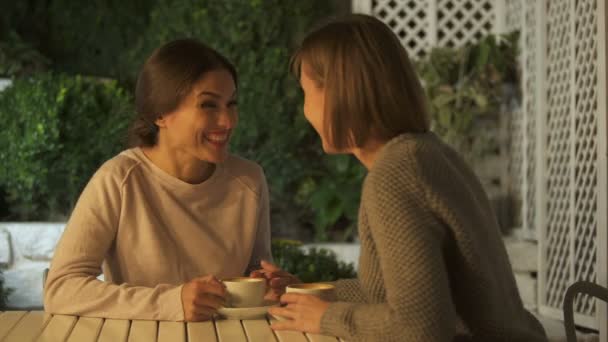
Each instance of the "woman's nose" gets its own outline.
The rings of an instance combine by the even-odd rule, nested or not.
[[[232,108],[227,108],[221,112],[218,119],[219,120],[218,124],[222,127],[228,129],[232,129],[236,124],[238,120],[238,116],[236,110]]]

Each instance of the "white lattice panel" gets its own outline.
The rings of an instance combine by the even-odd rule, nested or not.
[[[372,7],[373,14],[389,25],[399,38],[403,45],[407,49],[410,56],[423,56],[431,49],[432,39],[429,37],[434,33],[429,31],[429,22],[431,14],[429,8],[429,1],[423,0],[393,1],[395,0],[378,0],[373,2]]]
[[[547,65],[546,74],[548,87],[547,96],[547,150],[544,154],[547,168],[546,193],[546,216],[540,241],[544,256],[541,260],[541,309],[547,314],[561,318],[564,294],[568,286],[579,279],[597,282],[597,268],[606,266],[606,260],[598,260],[598,215],[603,215],[598,210],[598,148],[601,134],[606,135],[605,126],[600,133],[598,122],[599,115],[606,115],[598,111],[598,15],[597,0],[549,0],[547,4]],[[574,303],[577,324],[598,329],[595,300],[585,296],[579,296]]]
[[[521,30],[523,23],[524,7],[524,0],[505,0],[505,11],[506,9],[505,18],[505,31],[509,32]],[[525,1],[529,4],[531,1]]]
[[[537,165],[536,154],[536,141],[537,131],[536,120],[538,113],[538,101],[535,90],[539,79],[539,69],[535,47],[538,43],[538,38],[536,18],[536,3],[527,1],[523,7],[523,26],[521,30],[521,35],[523,50],[521,62],[523,66],[522,88],[523,94],[523,108],[524,112],[523,121],[523,128],[522,151],[523,155],[522,176],[522,209],[521,213],[522,219],[522,227],[525,233],[530,237],[534,236],[536,213],[535,207],[536,201],[536,169]]]
[[[574,279],[596,282],[596,273],[597,201],[598,195],[597,152],[598,148],[597,91],[598,76],[597,59],[597,0],[578,0],[576,4],[575,45],[575,108],[574,114],[575,138],[575,160],[574,175],[575,179],[574,218]],[[595,316],[595,301],[587,297],[579,297],[575,303],[576,312],[590,316]]]
[[[462,46],[470,42],[476,42],[482,37],[491,33],[494,18],[493,1],[489,0],[438,0],[438,46],[457,47]]]
[[[509,176],[510,180],[509,195],[512,199],[512,222],[514,227],[522,227],[523,223],[523,219],[521,214],[523,203],[522,190],[523,180],[523,161],[524,155],[523,151],[524,145],[523,141],[524,139],[524,113],[523,108],[519,108],[518,110],[513,112],[509,121],[510,143],[509,152]]]
[[[572,148],[571,101],[572,92],[571,73],[571,40],[570,29],[572,17],[571,8],[571,0],[549,0],[548,5],[548,30],[547,34],[548,46],[548,112],[547,123],[548,127],[547,162],[547,188],[548,194],[546,235],[542,238],[546,245],[546,269],[542,270],[546,278],[545,298],[541,298],[541,303],[551,307],[560,307],[567,287],[571,279],[570,236],[572,218],[571,205],[571,197],[572,171],[571,166]]]
[[[434,47],[459,47],[468,43],[475,42],[492,31],[496,18],[494,4],[505,0],[373,0],[369,3],[363,0],[352,3],[355,10],[369,13],[379,18],[393,29],[410,55],[415,58],[425,56]]]

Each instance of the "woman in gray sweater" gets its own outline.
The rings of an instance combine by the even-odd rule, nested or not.
[[[522,305],[496,219],[481,184],[462,158],[430,131],[427,100],[406,52],[390,29],[378,19],[362,15],[352,15],[322,26],[307,36],[293,57],[292,67],[304,91],[304,114],[321,138],[325,153],[352,153],[369,171],[363,186],[358,226],[361,249],[358,279],[336,281],[338,301],[330,303],[309,295],[285,294],[280,299],[286,306],[273,308],[270,312],[290,319],[273,325],[273,329],[289,329],[334,335],[355,341],[510,341],[533,342],[547,340],[541,325]],[[276,294],[280,294],[288,283],[295,281],[294,277],[265,262],[263,268],[253,274],[267,277]]]

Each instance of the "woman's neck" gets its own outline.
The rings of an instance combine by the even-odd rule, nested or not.
[[[215,164],[200,160],[180,150],[176,151],[167,147],[158,144],[151,147],[142,147],[143,152],[153,164],[172,176],[190,184],[198,184],[203,182],[210,178],[215,169]]]
[[[375,161],[378,154],[382,148],[387,142],[376,139],[370,138],[363,147],[359,148],[353,148],[351,152],[366,168],[369,172],[373,166]]]

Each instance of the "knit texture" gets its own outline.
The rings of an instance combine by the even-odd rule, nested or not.
[[[412,341],[426,342],[443,341],[526,342],[547,341],[543,328],[533,316],[525,310],[521,301],[495,216],[480,182],[461,157],[432,133],[400,135],[388,142],[381,150],[364,182],[359,217],[359,236],[361,243],[358,279],[337,282],[338,302],[332,303],[322,318],[321,329],[324,334],[335,335],[353,341]]]

